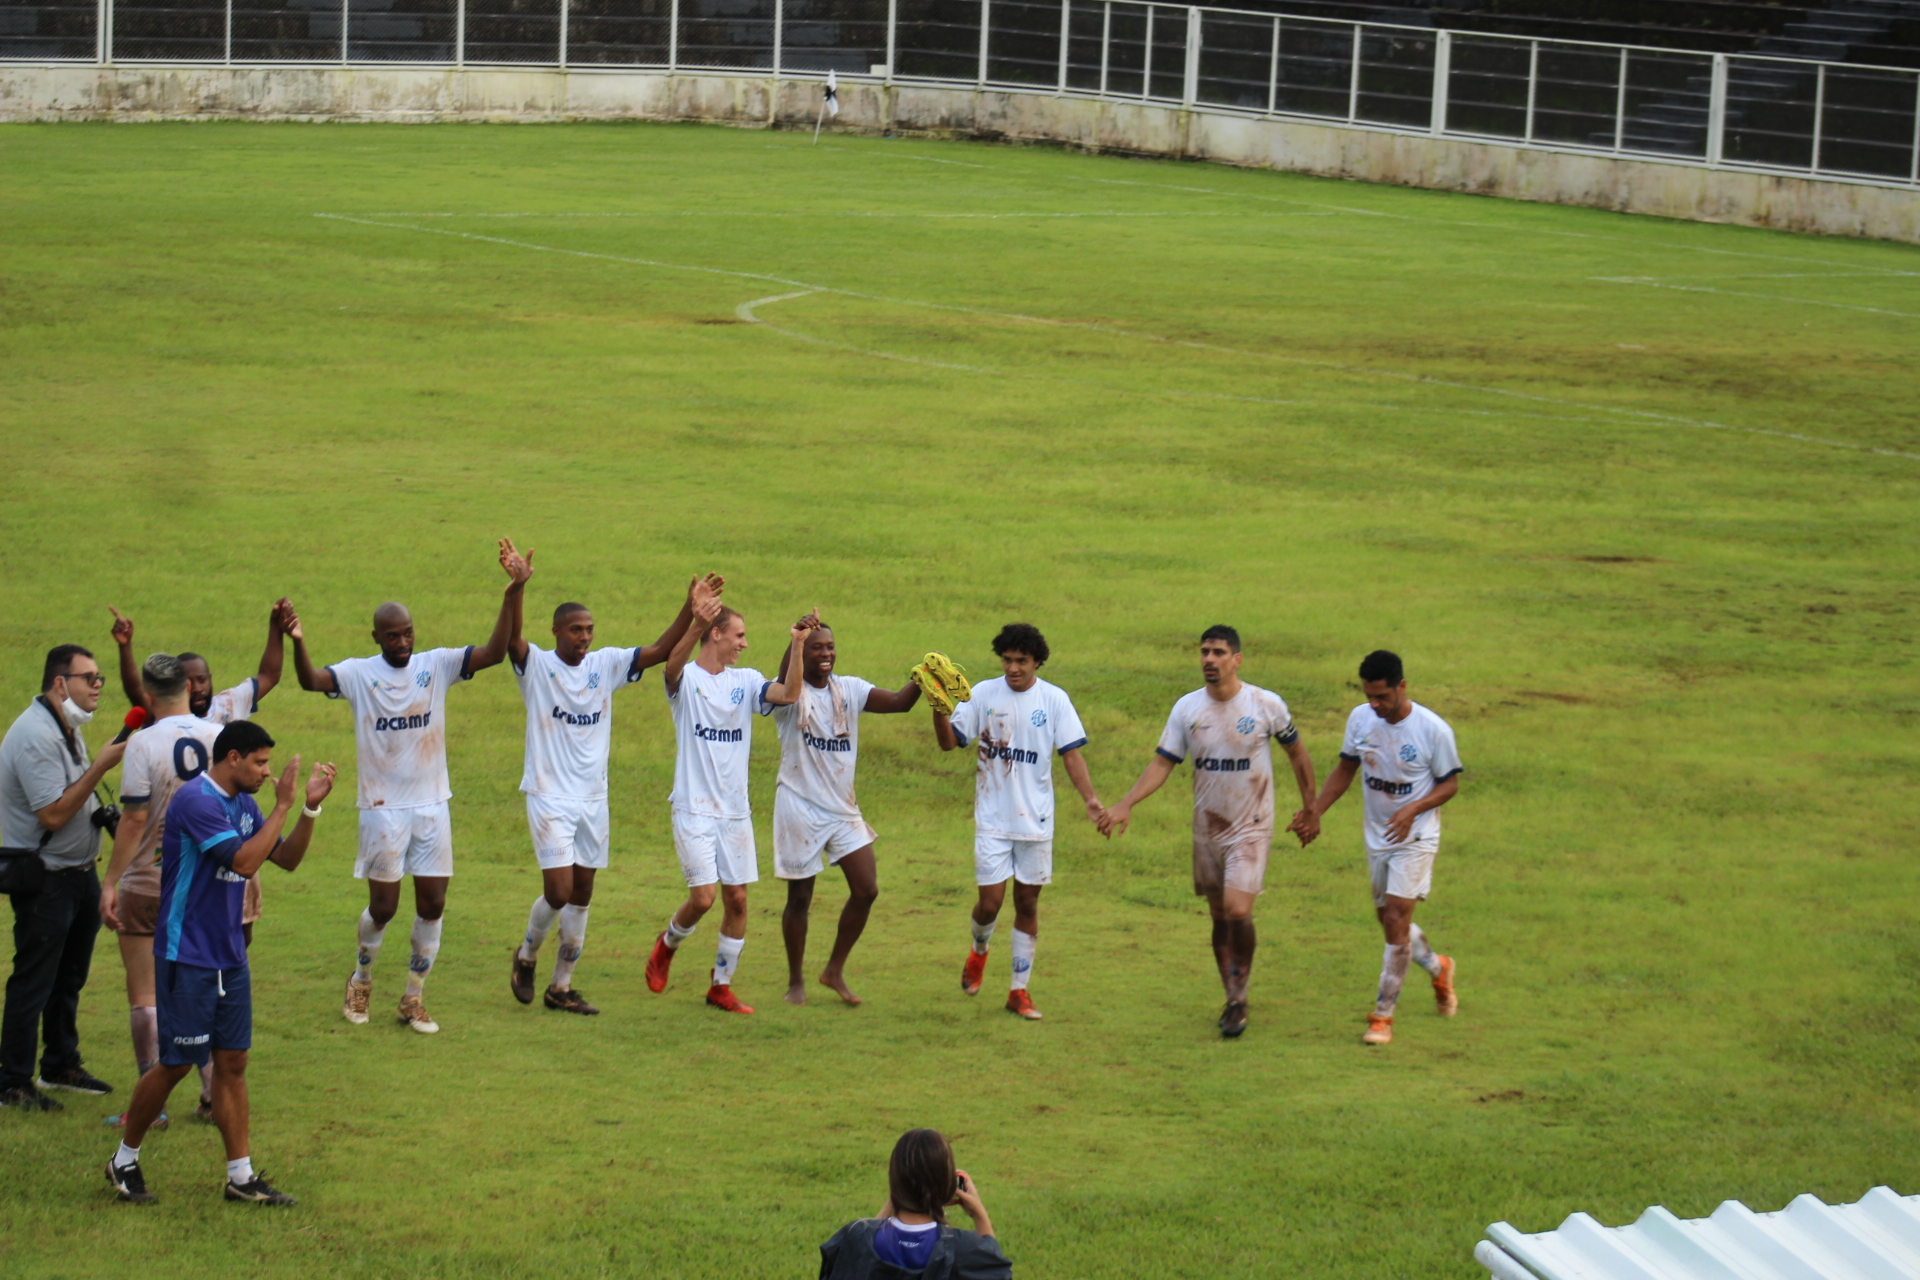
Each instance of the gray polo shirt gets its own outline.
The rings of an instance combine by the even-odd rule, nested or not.
[[[11,848],[35,848],[44,834],[36,812],[52,804],[86,772],[90,759],[84,739],[76,732],[72,740],[78,756],[70,752],[59,723],[47,707],[35,699],[13,723],[0,743],[0,842]],[[92,796],[40,851],[49,871],[88,866],[98,854],[99,831],[88,819],[98,804]]]

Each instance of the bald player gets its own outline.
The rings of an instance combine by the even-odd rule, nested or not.
[[[302,689],[345,700],[354,711],[358,766],[359,850],[353,875],[368,881],[368,905],[358,923],[357,965],[346,984],[342,1015],[356,1025],[368,1022],[374,967],[387,925],[398,911],[402,877],[414,877],[416,914],[412,930],[408,981],[398,1008],[399,1019],[421,1034],[439,1031],[423,1006],[423,985],[439,950],[447,888],[453,869],[444,711],[447,688],[504,660],[531,566],[503,539],[498,558],[509,579],[492,635],[485,645],[416,650],[413,617],[404,605],[389,601],[374,612],[372,636],[380,652],[316,669],[309,658],[300,621],[288,605],[297,679]]]

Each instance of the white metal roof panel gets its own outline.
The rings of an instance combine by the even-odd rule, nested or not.
[[[1490,1226],[1474,1255],[1497,1280],[1920,1280],[1920,1196],[1903,1197],[1881,1185],[1853,1204],[1830,1206],[1804,1193],[1779,1212],[1755,1213],[1736,1201],[1727,1201],[1706,1218],[1682,1220],[1661,1206],[1652,1206],[1631,1225],[1608,1229],[1585,1213],[1575,1212],[1553,1231],[1526,1235],[1503,1221]]]

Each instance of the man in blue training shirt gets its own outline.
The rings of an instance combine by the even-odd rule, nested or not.
[[[295,803],[298,755],[274,782],[276,804],[264,819],[252,796],[271,778],[272,738],[254,721],[229,723],[213,742],[211,767],[180,787],[167,811],[160,849],[162,884],[154,942],[160,1061],[139,1079],[126,1115],[123,1141],[105,1173],[122,1202],[152,1202],[139,1166],[140,1144],[178,1082],[211,1057],[213,1069],[213,1118],[223,1137],[227,1159],[226,1200],[281,1205],[296,1203],[253,1172],[248,1147],[249,1104],[244,1072],[251,1041],[250,975],[241,921],[246,881],[270,859],[289,872],[304,858],[323,799],[330,793],[336,772],[333,764],[316,764],[306,784],[304,808],[290,835],[281,837]]]

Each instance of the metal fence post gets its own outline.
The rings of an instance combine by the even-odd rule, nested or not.
[[[559,16],[558,65],[563,71],[568,65],[568,32],[570,16],[570,7],[569,0],[560,0]]]
[[[1538,40],[1528,42],[1530,46],[1524,133],[1524,141],[1531,144],[1533,137],[1538,78]]]
[[[103,65],[107,62],[108,38],[107,0],[96,0],[96,64]]]
[[[677,70],[677,58],[679,27],[679,0],[670,0],[669,23],[670,21],[668,50],[669,52],[668,67],[670,75]]]
[[[980,9],[980,30],[978,48],[977,87],[984,87],[987,79],[990,19],[990,0],[981,0]]]
[[[1109,59],[1112,9],[1112,0],[1105,0],[1103,7],[1103,16],[1098,93],[1102,96],[1106,96],[1108,89]],[[1917,113],[1917,120],[1920,120],[1920,113]]]
[[[1618,154],[1623,147],[1628,77],[1628,63],[1629,51],[1625,46],[1620,49],[1620,60],[1616,104],[1616,112],[1613,151]]]
[[[231,67],[232,59],[233,7],[233,0],[226,0],[224,11],[223,44],[223,65]]]
[[[1056,95],[1063,95],[1067,88],[1071,9],[1072,0],[1061,0],[1061,18],[1058,57],[1058,69]]]
[[[897,0],[888,0],[886,43],[886,68],[885,83],[891,85],[894,81],[895,72],[897,32]]]
[[[1920,75],[1916,75],[1915,123],[1912,149],[1910,155],[1910,184],[1920,185]]]
[[[1352,27],[1351,37],[1352,41],[1350,67],[1348,123],[1357,121],[1357,105],[1359,92],[1362,42],[1362,26],[1356,22]]]
[[[785,0],[775,0],[772,59],[772,75],[777,81],[780,77],[782,70],[783,29]]]
[[[1822,142],[1824,99],[1827,65],[1823,63],[1817,67],[1810,167],[1810,172],[1817,174],[1820,168]]]
[[[1446,129],[1450,82],[1450,57],[1451,53],[1450,32],[1444,29],[1438,32],[1435,42],[1431,101],[1430,132],[1434,137],[1444,136]]]
[[[340,10],[342,29],[340,37],[340,62],[344,65],[348,60],[348,39],[350,15],[349,10],[350,0],[341,0]]]
[[[1151,84],[1155,6],[1148,4],[1146,14],[1145,35],[1143,51],[1143,84],[1140,97],[1144,100],[1149,97]]]
[[[1717,53],[1712,55],[1707,137],[1706,142],[1706,163],[1713,167],[1719,166],[1722,160],[1727,89],[1727,60],[1725,54]]]
[[[1202,35],[1201,9],[1189,6],[1186,39],[1186,52],[1183,83],[1183,105],[1190,108],[1197,102],[1197,96]]]
[[[1281,19],[1277,16],[1273,18],[1270,60],[1269,91],[1266,113],[1270,116],[1274,114],[1277,102],[1277,89],[1279,66]]]

